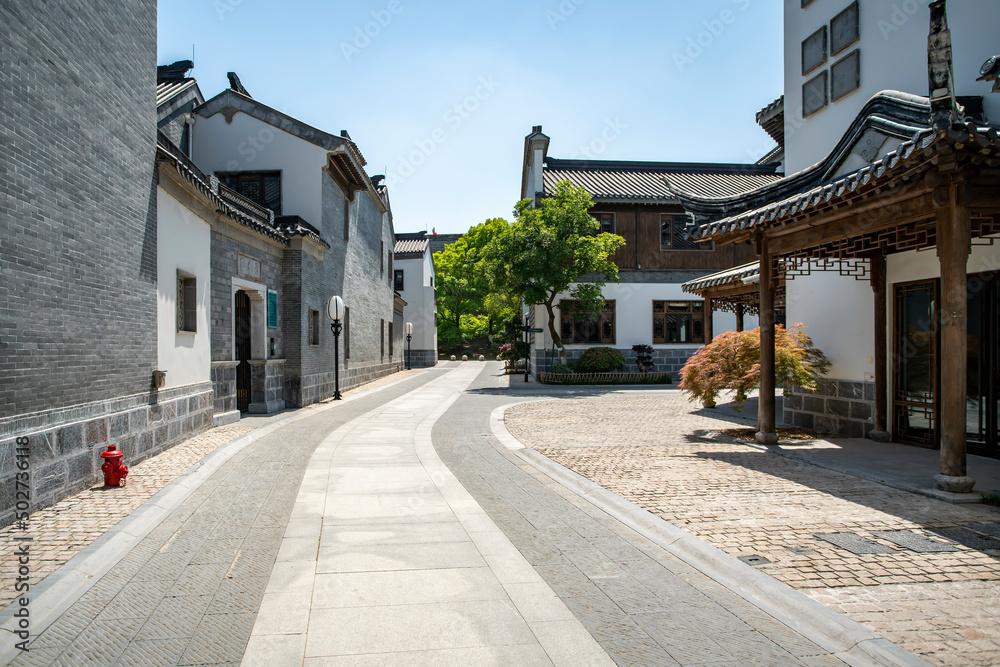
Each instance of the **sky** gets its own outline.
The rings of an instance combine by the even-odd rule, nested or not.
[[[755,113],[782,94],[782,2],[775,0],[488,0],[472,3],[402,0],[355,2],[308,0],[160,0],[158,7],[158,65],[193,58],[200,90],[209,99],[228,87],[226,72],[235,71],[253,98],[331,134],[347,129],[366,159],[368,175],[387,174],[396,232],[429,231],[457,234],[492,217],[509,218],[519,195],[525,136],[538,124],[551,139],[549,155],[556,158],[752,163],[775,145],[755,122]]]

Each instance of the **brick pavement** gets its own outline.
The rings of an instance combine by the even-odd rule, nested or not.
[[[678,392],[663,392],[657,395],[616,394],[518,405],[507,412],[505,424],[518,440],[732,555],[749,558],[761,570],[809,594],[939,665],[1000,665],[1000,552],[953,543],[954,552],[920,553],[897,546],[874,533],[905,531],[948,545],[936,532],[971,524],[1000,525],[1000,513],[991,507],[953,505],[771,454],[749,445],[703,441],[701,436],[733,425],[732,420],[720,419],[686,401]],[[814,536],[831,533],[850,533],[884,548],[886,553],[856,554]]]
[[[331,410],[312,409],[317,413],[250,444],[234,455],[62,615],[32,641],[30,653],[19,654],[11,665],[113,665],[238,665],[241,659],[310,453],[328,432],[353,418],[434,378],[433,370]]]
[[[491,435],[488,418],[492,409],[512,401],[511,393],[495,390],[499,380],[488,372],[437,422],[432,435],[439,456],[494,521],[619,665],[735,665],[758,664],[783,665],[831,665],[843,663],[743,598],[719,584],[516,457]],[[577,437],[590,437],[582,430]]]

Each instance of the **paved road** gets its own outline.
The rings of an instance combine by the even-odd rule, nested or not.
[[[542,473],[511,452],[490,432],[490,414],[495,408],[530,396],[503,389],[496,364],[449,364],[352,401],[319,410],[251,443],[231,458],[35,640],[30,653],[18,656],[12,664],[233,665],[517,664],[522,665],[693,665],[716,664],[838,665],[844,662],[772,615]]]

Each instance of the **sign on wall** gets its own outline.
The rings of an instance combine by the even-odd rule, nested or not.
[[[267,324],[268,328],[278,328],[278,295],[276,291],[269,289],[267,293]]]

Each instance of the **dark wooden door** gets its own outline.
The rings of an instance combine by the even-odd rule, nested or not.
[[[239,363],[236,370],[236,381],[237,407],[242,412],[248,410],[251,397],[251,373],[248,361],[251,357],[251,311],[249,295],[243,291],[236,291],[234,309],[235,315],[234,326],[235,358]]]
[[[1000,414],[1000,382],[998,378],[1000,363],[1000,283],[996,276],[988,274],[977,274],[968,276],[968,353],[967,376],[967,443],[969,452],[1000,459]]]
[[[937,447],[937,401],[938,369],[937,280],[896,284],[894,294],[893,430],[894,440],[930,447]]]

